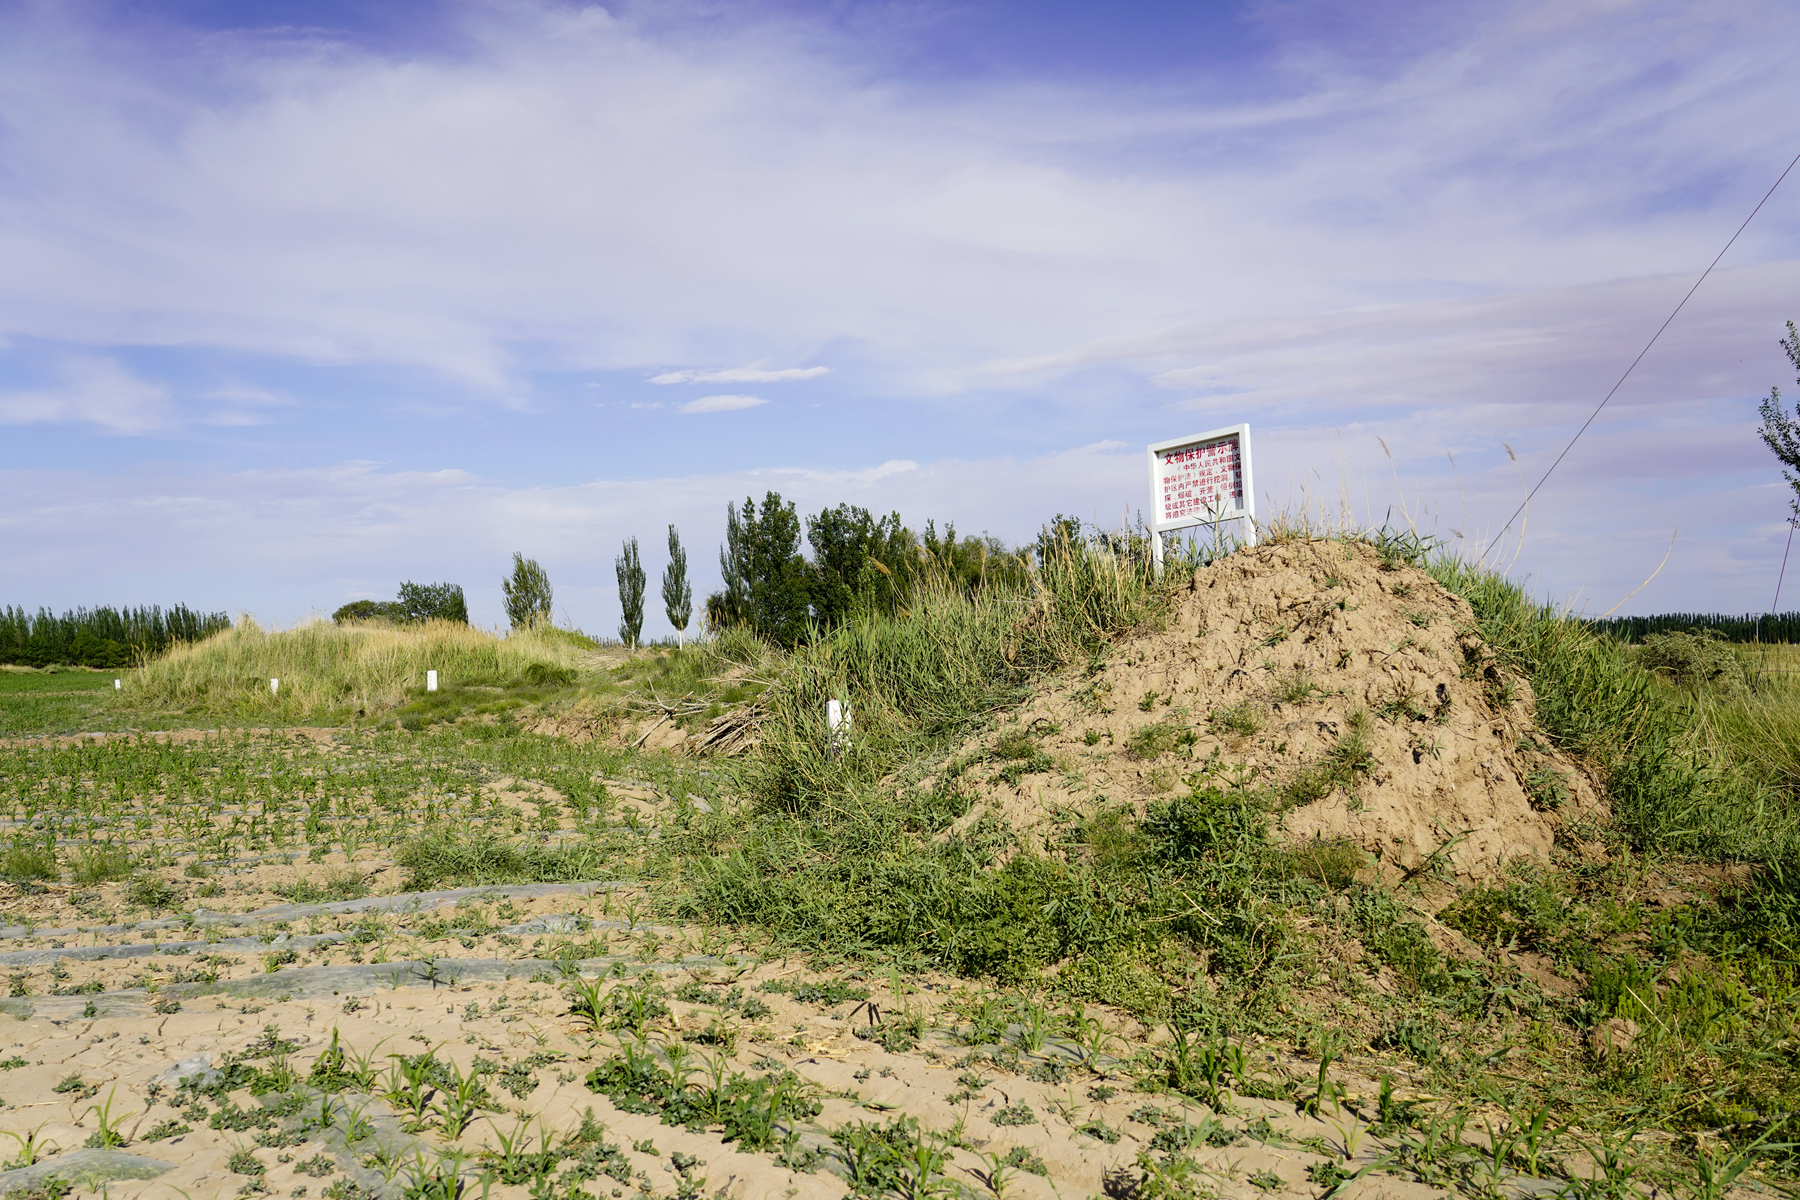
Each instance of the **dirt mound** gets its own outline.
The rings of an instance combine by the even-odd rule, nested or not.
[[[1383,557],[1368,543],[1317,541],[1258,546],[1201,569],[1178,596],[1167,627],[1119,643],[1089,669],[1055,678],[1006,726],[967,745],[953,761],[979,799],[960,827],[993,813],[1025,831],[1060,810],[1126,802],[1141,807],[1188,786],[1251,787],[1272,796],[1283,838],[1356,845],[1386,881],[1441,865],[1466,878],[1489,878],[1512,857],[1546,857],[1559,833],[1601,809],[1595,790],[1580,768],[1533,729],[1530,685],[1502,667],[1475,631],[1471,608],[1423,571]]]

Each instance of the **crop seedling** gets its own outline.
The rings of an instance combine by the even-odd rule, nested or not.
[[[540,1133],[537,1139],[530,1133],[528,1121],[520,1120],[510,1133],[494,1128],[497,1147],[484,1151],[482,1157],[497,1182],[510,1185],[527,1184],[544,1179],[554,1170],[561,1157],[548,1143],[548,1138],[542,1134],[542,1125],[540,1117]],[[539,1141],[539,1150],[531,1149],[534,1139]]]
[[[440,1127],[446,1138],[454,1141],[471,1124],[482,1108],[491,1106],[492,1101],[479,1075],[474,1070],[465,1074],[459,1066],[452,1062],[441,1068],[440,1072],[447,1070],[450,1077],[442,1094],[442,1102],[439,1108]]]
[[[1319,1064],[1312,1094],[1302,1099],[1298,1109],[1307,1115],[1317,1117],[1321,1115],[1324,1103],[1330,1102],[1333,1112],[1340,1112],[1345,1090],[1343,1085],[1329,1078],[1328,1073],[1330,1068],[1344,1049],[1345,1044],[1341,1036],[1333,1033],[1320,1033],[1319,1038]]]
[[[441,1067],[431,1052],[416,1056],[393,1055],[385,1094],[390,1101],[408,1113],[413,1133],[423,1126],[437,1090],[436,1084]]]
[[[112,1109],[116,1094],[116,1084],[109,1092],[107,1099],[103,1103],[89,1107],[86,1114],[95,1116],[97,1129],[86,1141],[87,1147],[104,1148],[122,1147],[127,1144],[125,1138],[118,1131],[118,1125],[134,1113],[114,1115]]]
[[[33,1165],[42,1159],[60,1152],[60,1146],[55,1143],[47,1143],[41,1139],[43,1124],[22,1134],[6,1130],[0,1130],[0,1134],[12,1138],[15,1142],[18,1154],[4,1164],[4,1169],[10,1170]]]
[[[1006,1200],[1012,1178],[1019,1169],[996,1152],[978,1152],[986,1169],[975,1174],[977,1178],[997,1200]]]
[[[375,1123],[366,1115],[366,1106],[359,1105],[347,1111],[344,1126],[344,1136],[346,1144],[353,1145],[375,1133]]]
[[[423,1151],[416,1152],[408,1170],[408,1175],[401,1193],[403,1200],[460,1200],[465,1191],[467,1182],[462,1175],[462,1168],[467,1156],[459,1151],[453,1149],[437,1156],[434,1161],[428,1161]]]

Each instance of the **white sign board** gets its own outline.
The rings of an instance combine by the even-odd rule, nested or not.
[[[1156,443],[1147,448],[1150,475],[1153,553],[1159,567],[1162,560],[1162,537],[1164,532],[1241,518],[1247,521],[1247,540],[1255,542],[1253,491],[1249,424],[1242,424],[1203,434]]]

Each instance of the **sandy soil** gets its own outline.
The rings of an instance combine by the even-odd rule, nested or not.
[[[941,1175],[981,1193],[993,1159],[1019,1147],[1045,1173],[1017,1172],[1009,1196],[1090,1195],[1135,1176],[1138,1155],[1169,1127],[1198,1126],[1211,1138],[1189,1151],[1218,1195],[1317,1195],[1307,1167],[1341,1158],[1347,1137],[1361,1166],[1377,1144],[1351,1106],[1367,1107],[1376,1085],[1352,1070],[1337,1072],[1350,1093],[1341,1112],[1299,1116],[1293,1102],[1240,1098],[1221,1105],[1222,1117],[1183,1097],[1141,1091],[1116,1058],[1152,1032],[1116,1015],[1085,1045],[1052,1036],[1037,1042],[1018,1021],[984,1042],[964,1015],[980,998],[953,979],[839,978],[850,993],[806,1001],[791,994],[798,984],[830,982],[797,961],[760,957],[746,946],[695,948],[687,932],[618,919],[630,892],[542,885],[281,908],[204,923],[204,937],[182,939],[180,928],[7,931],[0,959],[34,991],[60,966],[64,996],[34,995],[3,1002],[15,1019],[0,1030],[0,1063],[6,1082],[0,1129],[71,1151],[96,1134],[101,1103],[132,1153],[168,1165],[156,1179],[110,1183],[111,1196],[233,1195],[257,1178],[276,1195],[318,1195],[339,1180],[382,1193],[384,1159],[402,1185],[418,1153],[433,1161],[452,1148],[478,1154],[524,1120],[560,1139],[575,1135],[589,1109],[629,1170],[586,1183],[590,1195],[840,1196],[847,1190],[829,1131],[911,1117],[924,1130],[953,1137]],[[750,1077],[791,1070],[820,1101],[821,1111],[798,1130],[797,1144],[819,1155],[806,1171],[725,1143],[716,1129],[664,1126],[655,1115],[621,1112],[583,1080],[639,1033],[601,1029],[572,1014],[554,958],[573,942],[602,953],[579,960],[582,976],[619,972],[618,988],[650,981],[669,1009],[640,1032],[653,1046],[691,1046],[698,1059]],[[391,1055],[430,1052],[468,1072],[486,1062],[490,1108],[452,1140],[436,1121],[414,1130],[387,1097],[341,1093],[329,1128],[316,1125],[323,1094],[304,1082],[333,1035],[387,1068]],[[227,1066],[235,1057],[261,1069],[285,1059],[298,1078],[290,1093],[231,1091],[224,1104],[196,1104],[171,1073],[178,1063]],[[397,962],[349,964],[357,923],[385,910]],[[218,969],[217,982],[176,984],[156,960]],[[923,1026],[916,1045],[881,1040],[896,1014],[917,1014]],[[1309,1067],[1265,1049],[1256,1056],[1271,1080]],[[352,1108],[373,1123],[368,1136],[345,1143]],[[1380,1194],[1402,1196],[1431,1190],[1383,1178]],[[259,1177],[230,1164],[246,1149],[265,1170]],[[262,1127],[229,1128],[235,1112],[262,1116]],[[76,951],[120,949],[123,958],[75,959]],[[478,932],[501,909],[512,931]],[[473,954],[463,932],[442,932],[446,922],[478,931]],[[522,1185],[493,1188],[494,1197],[527,1196]],[[34,950],[47,961],[20,964]]]
[[[1547,858],[1559,839],[1579,852],[1585,848],[1581,825],[1605,817],[1592,780],[1533,731],[1530,685],[1504,669],[1476,636],[1469,607],[1415,567],[1387,570],[1366,544],[1325,541],[1258,547],[1196,572],[1167,627],[1114,646],[1102,666],[1055,679],[1005,725],[962,748],[961,761],[990,763],[969,773],[978,802],[966,825],[991,812],[1024,831],[1053,820],[1059,812],[1121,802],[1140,810],[1184,785],[1292,789],[1307,772],[1320,776],[1360,722],[1368,754],[1359,769],[1315,798],[1283,800],[1278,825],[1290,841],[1350,842],[1366,856],[1369,874],[1391,883],[1441,863],[1465,880],[1492,878],[1516,857]],[[1032,737],[1048,760],[1010,782],[995,749],[1021,734]]]

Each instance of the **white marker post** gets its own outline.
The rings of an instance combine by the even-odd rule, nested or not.
[[[851,713],[848,706],[835,699],[827,701],[826,711],[830,746],[833,756],[842,753],[848,744],[851,727]]]
[[[279,678],[271,678],[269,682],[271,694],[274,695],[278,693],[279,685]]]
[[[114,682],[115,690],[122,690],[122,682],[119,678],[115,678]]]
[[[426,674],[426,690],[429,692],[434,692],[438,690],[438,672],[435,670],[428,670]]]
[[[1150,475],[1152,548],[1154,564],[1160,573],[1164,560],[1163,534],[1171,531],[1243,518],[1248,545],[1256,542],[1249,424],[1245,423],[1203,434],[1156,443],[1146,448]]]

